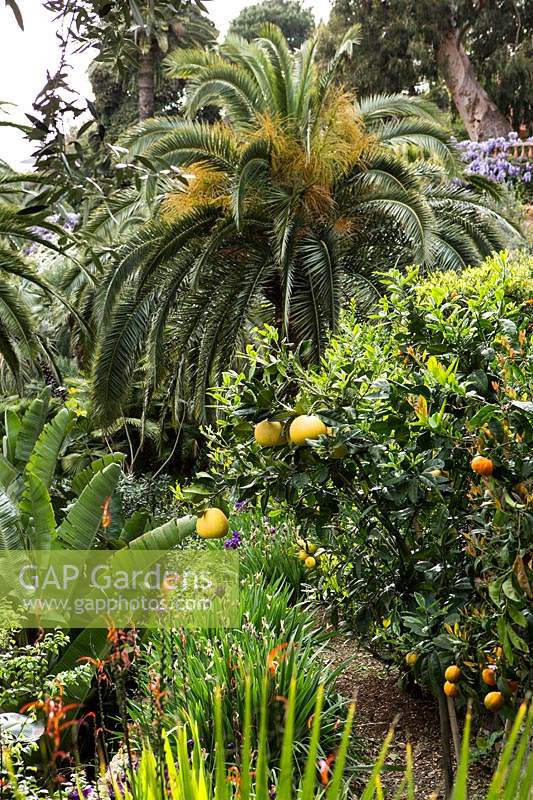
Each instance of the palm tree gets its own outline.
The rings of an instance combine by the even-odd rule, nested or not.
[[[53,352],[53,345],[42,332],[33,308],[36,296],[47,304],[52,296],[65,306],[85,331],[85,324],[76,310],[69,305],[48,282],[45,275],[37,270],[31,256],[32,250],[41,254],[49,252],[62,253],[58,243],[66,232],[50,219],[50,211],[41,191],[48,181],[48,177],[35,173],[25,174],[16,172],[0,161],[0,366],[6,365],[16,382],[17,388],[21,392],[24,377],[30,376],[35,367],[57,379],[58,375]],[[42,199],[37,199],[39,191]]]
[[[142,165],[152,164],[154,176],[174,177],[174,188],[163,195],[157,215],[120,247],[97,302],[101,331],[94,372],[94,397],[98,411],[106,423],[117,417],[139,362],[150,390],[167,378],[180,397],[193,397],[196,412],[203,417],[206,391],[228,367],[256,321],[270,319],[289,343],[311,340],[314,358],[320,358],[328,331],[336,328],[343,297],[355,295],[363,305],[372,301],[376,293],[375,277],[387,264],[417,262],[424,265],[457,268],[477,262],[504,243],[504,234],[514,229],[482,200],[478,185],[464,182],[453,145],[439,122],[437,110],[425,100],[398,95],[373,97],[358,101],[334,82],[341,60],[351,56],[358,39],[358,30],[349,31],[329,65],[321,70],[315,56],[316,38],[292,54],[278,28],[266,26],[262,37],[251,43],[232,36],[216,51],[180,50],[166,59],[170,75],[188,80],[187,112],[191,121],[168,118],[149,120],[133,128],[126,142],[132,158],[141,154]],[[210,126],[194,120],[196,113],[208,103],[221,107],[222,121]]]

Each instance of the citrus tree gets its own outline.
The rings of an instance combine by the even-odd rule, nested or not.
[[[212,394],[220,419],[211,433],[211,472],[191,488],[194,496],[225,491],[238,501],[259,505],[265,514],[289,517],[299,529],[297,548],[313,575],[317,594],[384,658],[401,663],[417,681],[439,694],[447,666],[459,666],[463,676],[453,693],[483,698],[490,688],[499,693],[496,705],[510,707],[516,686],[526,687],[530,668],[527,644],[531,629],[533,502],[531,328],[531,259],[500,254],[479,268],[422,279],[415,268],[405,277],[393,271],[385,281],[387,290],[372,321],[360,323],[354,310],[343,315],[339,333],[331,338],[320,367],[310,370],[305,364],[305,343],[298,351],[285,348],[273,327],[259,331],[256,345],[247,348],[245,369],[226,375],[223,385]]]

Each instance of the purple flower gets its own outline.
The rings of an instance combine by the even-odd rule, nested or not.
[[[457,144],[462,160],[465,164],[467,174],[478,174],[500,183],[511,182],[515,180],[527,183],[531,182],[531,163],[526,156],[522,154],[520,148],[517,152],[514,148],[521,145],[517,132],[511,132],[507,138],[503,137],[492,138],[482,142],[463,141]]]
[[[83,788],[82,787],[81,791],[76,788],[70,792],[68,796],[69,800],[80,800],[80,798],[96,798],[96,792],[94,788],[95,787],[87,786]]]
[[[224,548],[229,550],[238,549],[241,544],[241,539],[239,531],[235,530],[232,532],[232,536],[224,541]]]
[[[239,512],[246,508],[248,504],[248,500],[240,500],[235,503],[235,510]]]

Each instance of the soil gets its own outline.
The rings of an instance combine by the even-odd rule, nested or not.
[[[325,653],[328,661],[332,666],[347,665],[338,680],[338,691],[349,700],[356,698],[357,709],[354,732],[359,744],[370,763],[376,758],[391,725],[395,722],[395,734],[381,779],[386,798],[392,796],[402,780],[405,763],[405,745],[410,741],[413,751],[416,800],[439,800],[444,797],[441,769],[440,734],[437,701],[430,696],[418,698],[405,693],[398,685],[398,672],[386,667],[368,652],[360,648],[354,640],[339,634],[334,637]],[[486,794],[490,773],[486,766],[476,764],[470,769],[469,800],[481,800]],[[367,771],[361,773],[362,781],[368,775]]]

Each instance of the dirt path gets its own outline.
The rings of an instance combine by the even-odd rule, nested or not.
[[[371,759],[377,756],[386,734],[393,720],[398,717],[395,736],[387,760],[387,769],[381,779],[388,798],[390,791],[397,788],[402,778],[405,761],[405,747],[407,742],[411,743],[413,750],[415,780],[418,800],[438,800],[443,796],[440,763],[440,737],[437,705],[433,698],[416,699],[406,694],[397,686],[397,673],[389,670],[366,651],[360,649],[354,641],[339,635],[334,638],[326,653],[328,661],[335,666],[347,661],[347,667],[338,679],[338,690],[349,699],[357,694],[357,708],[355,733],[364,746],[365,756]],[[480,800],[483,796],[483,789],[487,784],[487,778],[483,769],[476,767],[472,770],[469,800]]]

